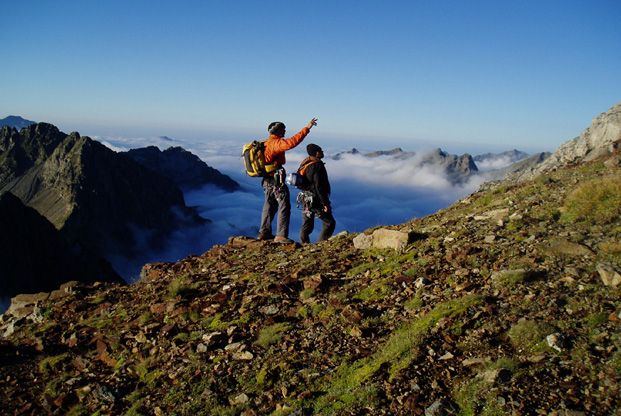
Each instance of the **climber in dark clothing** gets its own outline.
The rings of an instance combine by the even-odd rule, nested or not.
[[[331,189],[324,163],[321,159],[325,156],[320,146],[313,144],[308,144],[307,149],[308,157],[303,160],[298,171],[305,179],[308,184],[308,189],[305,193],[310,194],[308,203],[303,205],[303,210],[302,214],[303,218],[300,234],[300,241],[303,243],[310,243],[309,237],[314,228],[314,220],[316,215],[322,220],[323,226],[318,241],[327,240],[334,232],[336,223],[332,213],[331,203],[329,198]]]

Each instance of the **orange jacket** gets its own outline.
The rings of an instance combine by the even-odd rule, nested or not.
[[[276,135],[270,135],[265,144],[265,150],[264,152],[266,164],[270,164],[273,163],[280,167],[286,163],[285,155],[285,151],[289,150],[297,146],[307,136],[311,129],[304,127],[302,130],[292,137],[285,139]]]

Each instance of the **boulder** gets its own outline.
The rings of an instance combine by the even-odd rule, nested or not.
[[[355,248],[358,249],[370,249],[373,243],[373,236],[362,233],[357,236],[353,238],[353,243]]]
[[[486,220],[490,220],[494,222],[499,222],[497,221],[505,220],[509,215],[509,208],[504,208],[502,209],[498,209],[489,211],[479,215],[475,215],[473,219],[480,221]]]
[[[583,245],[578,243],[574,243],[564,239],[555,239],[550,242],[545,248],[546,253],[553,255],[564,255],[577,257],[582,256],[590,256],[594,254],[591,249]]]
[[[16,296],[11,299],[11,304],[6,312],[7,315],[11,315],[17,318],[23,318],[28,316],[35,312],[35,307],[40,303],[45,301],[49,298],[50,294],[45,292],[39,292],[41,293],[29,294],[20,294]]]
[[[415,240],[419,234],[411,231],[402,231],[384,228],[380,228],[373,231],[372,235],[361,233],[353,239],[354,248],[363,250],[371,248],[386,249],[393,249],[399,251],[403,250],[406,246]]]
[[[397,250],[403,250],[407,245],[413,241],[413,233],[382,228],[374,231],[372,235],[372,246],[375,248],[389,248]]]

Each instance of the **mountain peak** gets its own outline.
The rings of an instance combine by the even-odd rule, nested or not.
[[[615,152],[621,147],[621,102],[595,118],[590,126],[583,131],[580,136],[568,141],[563,144],[548,158],[534,169],[521,173],[514,178],[518,180],[525,180],[530,179],[540,174],[562,166],[590,161]]]
[[[5,118],[0,120],[0,127],[4,126],[8,126],[16,128],[18,130],[36,123],[36,122],[29,120],[25,119],[19,116],[10,115]]]

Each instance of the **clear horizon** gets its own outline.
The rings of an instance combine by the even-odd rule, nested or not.
[[[0,69],[0,86],[3,92],[0,113],[56,124],[61,130],[91,136],[147,137],[164,135],[185,139],[244,141],[263,136],[269,121],[284,120],[290,134],[318,116],[320,125],[313,131],[313,140],[372,149],[439,147],[451,152],[500,151],[515,148],[530,152],[552,150],[581,133],[599,115],[621,100],[621,54],[617,53],[621,40],[621,3],[612,0],[499,3],[490,1],[426,3],[398,1],[382,3],[372,1],[256,2],[118,2],[95,3],[72,0],[59,2],[4,4],[3,50],[6,62]]]

